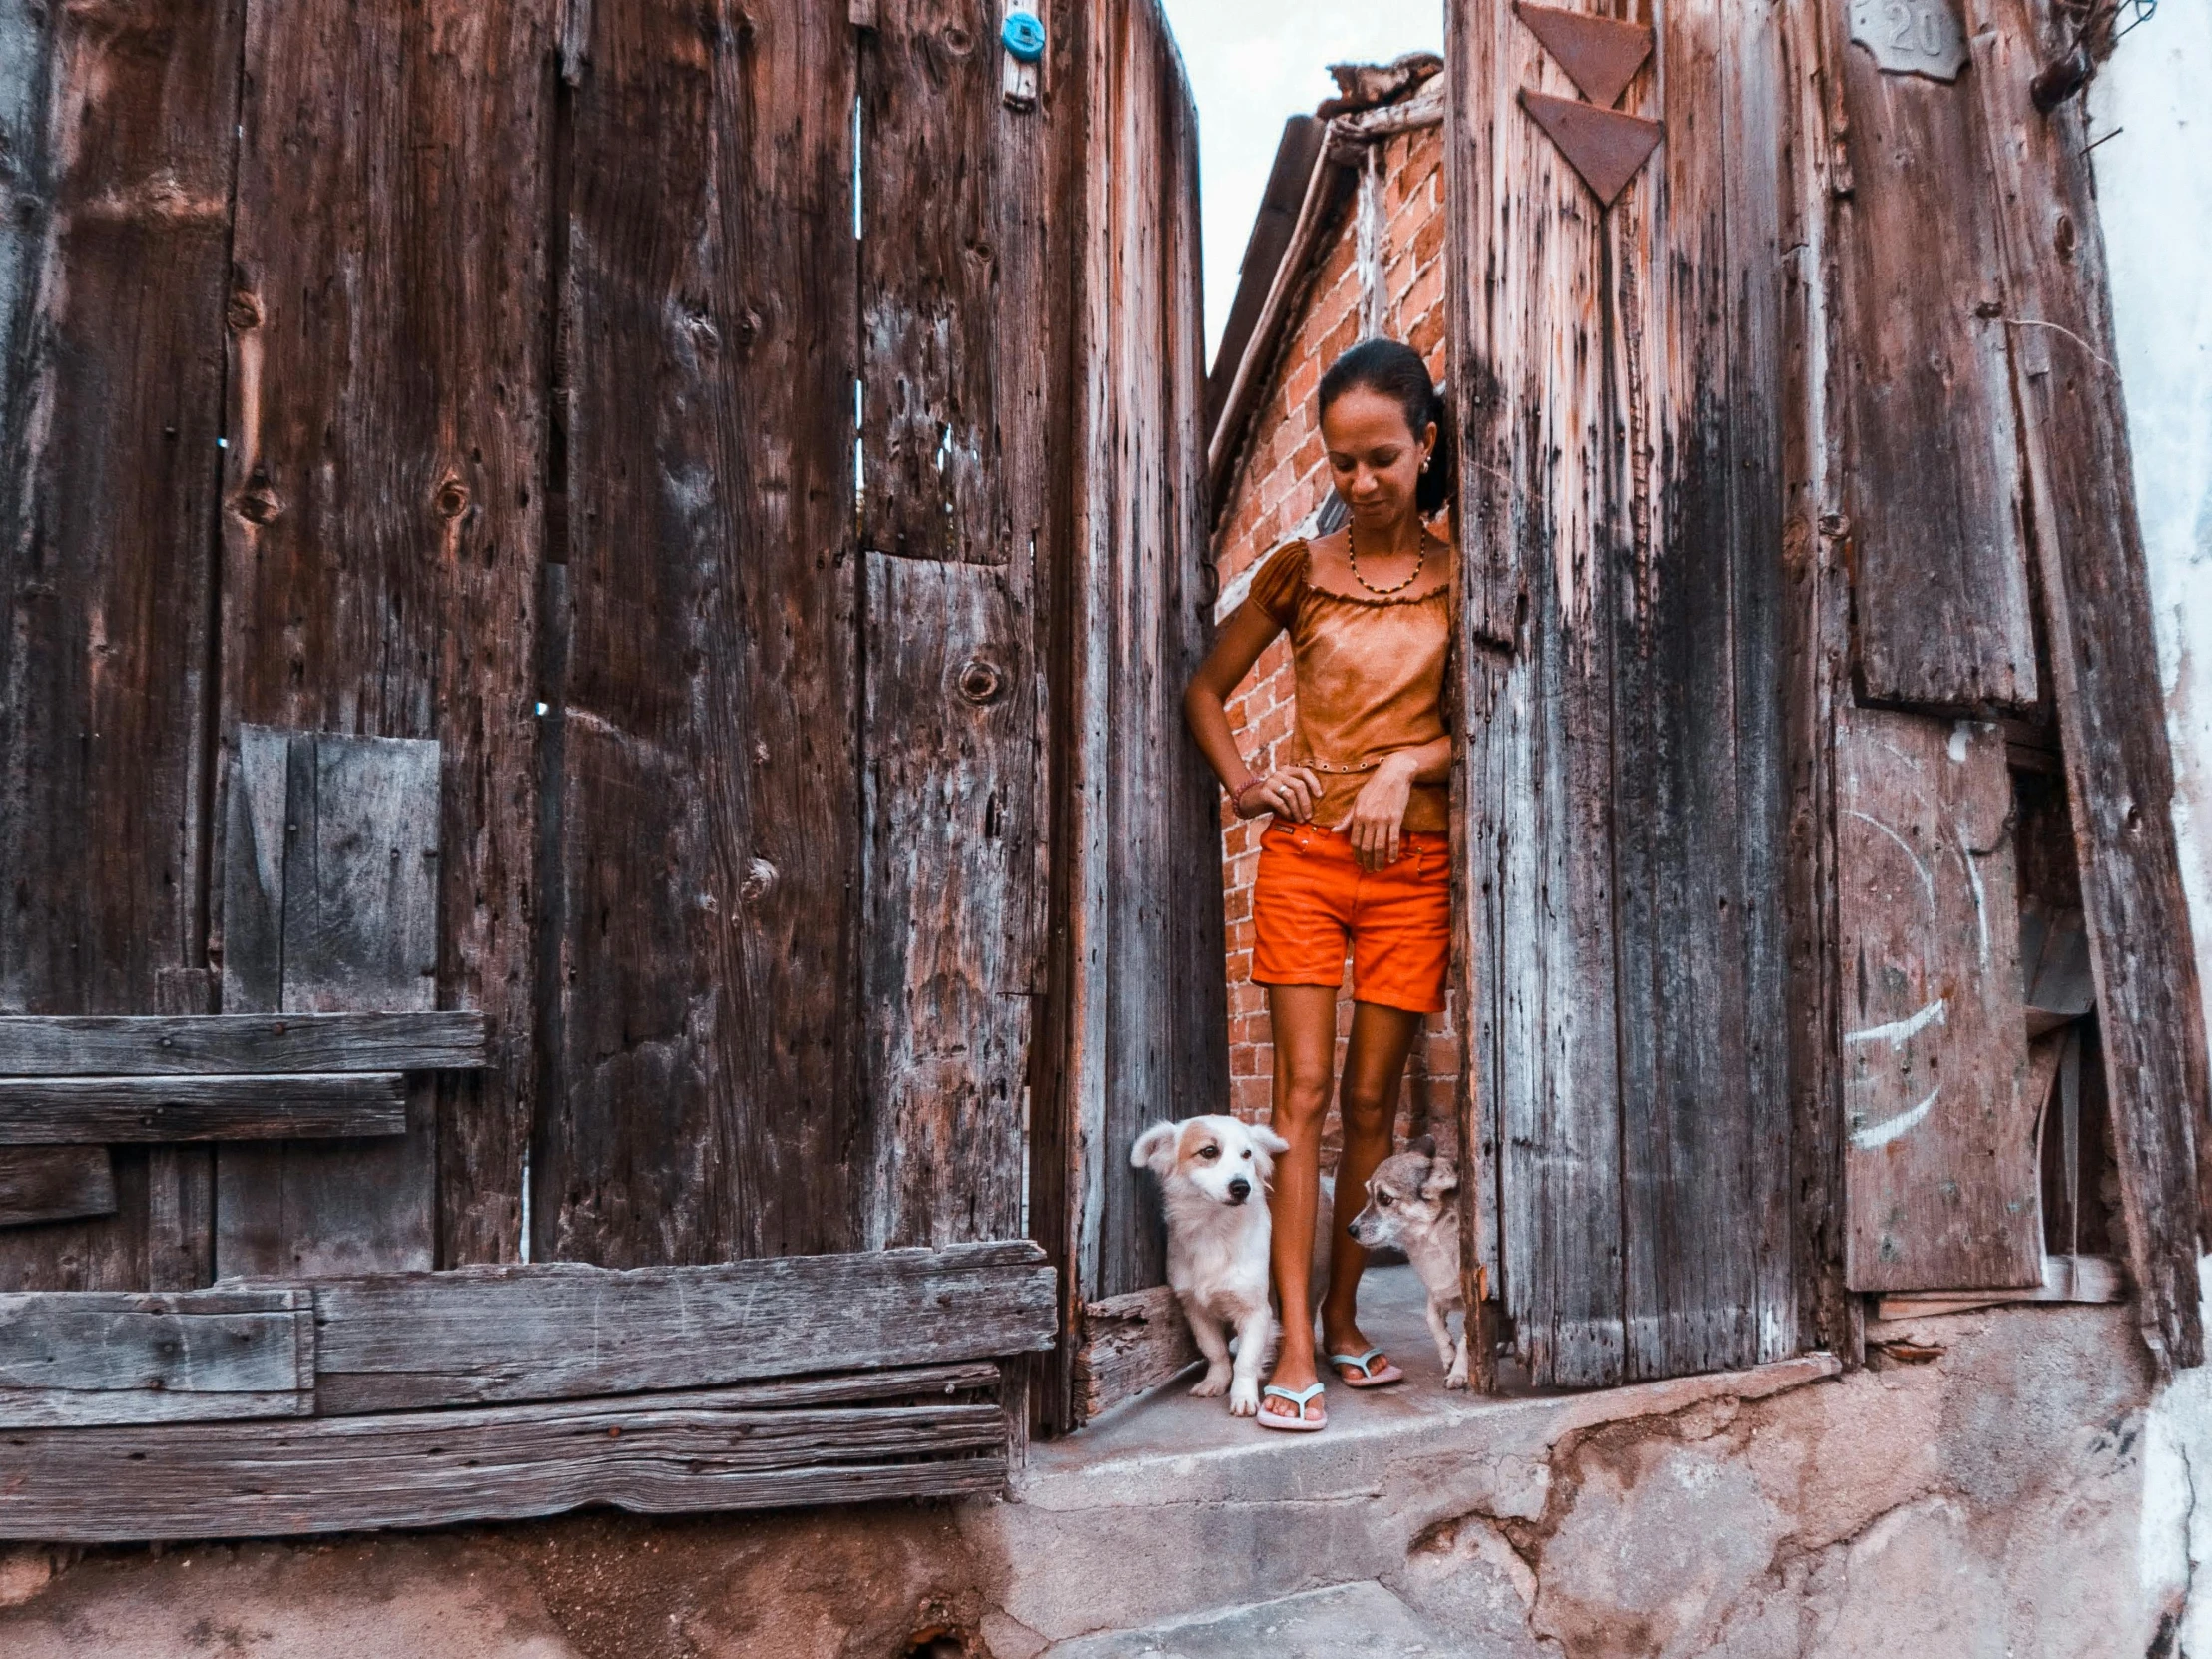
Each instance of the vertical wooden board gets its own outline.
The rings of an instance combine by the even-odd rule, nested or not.
[[[863,747],[867,835],[864,858],[862,1005],[868,1025],[866,1089],[875,1144],[862,1247],[872,1249],[1016,1237],[1021,1227],[1022,1113],[1035,943],[1030,890],[1037,826],[1036,737],[1025,627],[1002,568],[916,560],[869,552],[867,566]]]
[[[286,744],[277,1001],[269,1011],[420,1010],[435,1003],[441,747],[437,742],[294,734]],[[215,1265],[217,1277],[312,1277],[436,1266],[436,1115],[431,1083],[420,1079],[410,1087],[407,1134],[371,1142],[287,1141],[265,1147],[234,1144],[220,1150],[217,1167]],[[246,986],[264,975],[242,960],[238,981],[226,980],[226,1008],[245,1013]],[[226,871],[226,891],[256,890],[260,877]],[[250,795],[262,774],[242,767],[235,776]],[[258,733],[257,751],[274,747]]]
[[[520,1176],[532,1085],[530,906],[535,813],[532,678],[544,447],[546,159],[552,0],[302,7],[255,2],[250,9],[234,261],[224,555],[223,733],[247,723],[390,738],[436,738],[444,752],[437,831],[442,998],[486,1012],[495,1062],[486,1072],[439,1083],[436,1135],[445,1263],[512,1258],[519,1244]]]
[[[223,413],[222,330],[242,5],[153,0],[90,8],[0,6],[0,173],[11,207],[0,245],[0,843],[7,847],[7,902],[0,905],[0,1007],[39,1012],[124,1012],[149,1006],[162,969],[198,965],[205,942],[205,738],[212,557]],[[127,1288],[145,1280],[145,1154],[120,1157],[115,1216],[13,1237],[0,1252],[0,1283],[10,1287]],[[22,1179],[50,1154],[0,1154]]]
[[[1081,285],[1082,397],[1075,618],[1076,785],[1068,854],[1075,862],[1072,1091],[1081,1154],[1079,1248],[1082,1294],[1092,1301],[1161,1283],[1165,1248],[1152,1184],[1127,1166],[1126,1149],[1146,1121],[1218,1109],[1228,1087],[1221,1017],[1217,797],[1181,719],[1180,695],[1208,642],[1198,353],[1189,332],[1199,304],[1193,224],[1195,120],[1178,56],[1158,10],[1147,2],[1095,13],[1083,44],[1087,134]]]
[[[2010,827],[2010,790],[2000,727],[1866,710],[1840,715],[1837,743],[1841,943],[1843,949],[1848,1281],[1853,1290],[1914,1290],[2039,1284],[2043,1254],[2035,1128],[2041,1104],[2023,1085],[2027,1054],[2017,992],[2017,906]]]
[[[1827,0],[1822,8],[1841,81],[1843,163],[1850,177],[1837,228],[1849,459],[1845,497],[1854,557],[1853,601],[1858,687],[1864,700],[1978,711],[2032,707],[2038,692],[2018,442],[2007,364],[2006,294],[1992,194],[1964,183],[1986,177],[1981,112],[1971,74],[1951,82],[1882,71],[1868,47],[1848,40],[1853,0]]]
[[[561,759],[548,884],[560,888],[544,1104],[533,1143],[534,1255],[622,1266],[853,1248],[859,1240],[869,1141],[858,1077],[859,703],[853,472],[858,307],[853,210],[854,37],[842,7],[792,7],[694,15],[635,0],[598,0],[576,11],[565,264],[569,560],[566,674],[550,695]]]
[[[1516,102],[1520,88],[1572,96],[1571,86],[1509,9],[1454,5],[1447,44],[1458,117],[1452,128],[1450,241],[1477,262],[1460,282],[1450,379],[1461,391],[1462,670],[1467,707],[1489,713],[1468,735],[1470,838],[1479,851],[1463,922],[1476,997],[1492,1023],[1477,1063],[1493,1101],[1504,1299],[1532,1374],[1546,1383],[1598,1386],[1623,1377],[1622,1141],[1610,763],[1615,619],[1606,578],[1619,528],[1607,522],[1610,457],[1597,415],[1607,399],[1603,222],[1594,198]],[[1502,673],[1476,663],[1499,646],[1512,654]]]
[[[2090,942],[2131,1266],[2142,1333],[2161,1368],[2193,1368],[2205,1358],[2196,1269],[2212,1198],[2212,1094],[2190,922],[2172,820],[2174,772],[2156,663],[2156,644],[2120,386],[2114,369],[2109,300],[2083,112],[2077,99],[2047,116],[2033,109],[2027,89],[2041,62],[2071,36],[2041,0],[1966,0],[1966,28],[1985,111],[2013,315],[2012,380],[2019,407],[2052,676]]]
[[[1617,336],[1613,394],[1621,401],[1617,532],[1625,544],[1615,602],[1613,789],[1619,932],[1628,1375],[1652,1378],[1744,1366],[1794,1351],[1795,1290],[1790,1278],[1788,1052],[1778,1036],[1784,1022],[1781,525],[1780,157],[1784,124],[1775,31],[1726,7],[1693,3],[1668,12],[1655,71],[1666,90],[1669,138],[1609,214]]]
[[[870,29],[860,35],[860,257],[862,544],[866,549],[915,557],[1003,564],[1008,558],[999,499],[998,355],[1012,341],[1000,330],[996,288],[1002,256],[998,210],[1000,136],[1009,119],[999,96],[998,0],[880,0]]]

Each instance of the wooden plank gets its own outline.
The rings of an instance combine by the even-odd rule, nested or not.
[[[1590,1385],[1620,1381],[1624,1365],[1619,1048],[1607,762],[1613,711],[1609,682],[1614,614],[1598,593],[1610,461],[1584,427],[1606,403],[1604,317],[1594,276],[1603,263],[1603,224],[1574,172],[1517,106],[1518,89],[1573,93],[1510,9],[1455,6],[1447,36],[1451,90],[1463,117],[1447,128],[1453,245],[1494,250],[1482,285],[1462,288],[1447,379],[1461,392],[1461,654],[1472,862],[1462,921],[1477,1005],[1470,1011],[1475,1092],[1496,1115],[1480,1143],[1496,1158],[1503,1299],[1532,1375],[1545,1383]]]
[[[1941,1316],[1991,1307],[2024,1304],[2108,1304],[2127,1300],[2127,1281],[2124,1264],[2117,1258],[2077,1255],[2054,1255],[2044,1258],[2040,1282],[2028,1288],[1993,1288],[1977,1290],[1889,1293],[1877,1299],[1875,1317],[1885,1321]]]
[[[1786,122],[1777,32],[1724,5],[1674,8],[1658,38],[1655,73],[1677,120],[1673,136],[1607,216],[1616,354],[1605,396],[1625,411],[1604,424],[1625,439],[1610,460],[1611,519],[1598,533],[1625,555],[1594,574],[1595,603],[1611,606],[1610,824],[1620,1028],[1620,1162],[1627,1378],[1673,1377],[1778,1360],[1795,1352],[1788,1119],[1767,1105],[1788,1095],[1787,1009],[1783,616],[1781,387],[1784,319],[1778,257]]]
[[[155,1295],[116,1293],[22,1293],[0,1296],[0,1428],[309,1415],[313,1388],[311,1296],[301,1290],[257,1290]]]
[[[1003,569],[896,558],[871,551],[867,558],[865,681],[862,746],[866,761],[862,981],[875,1159],[863,1241],[869,1247],[941,1244],[1018,1235],[1023,1217],[1024,1086],[1029,1068],[1030,1005],[1040,945],[1032,896],[1038,838],[1036,689],[1024,627]]]
[[[316,1285],[318,1409],[326,1413],[563,1397],[713,1383],[863,1366],[902,1366],[1001,1356],[1049,1347],[1057,1328],[1054,1276],[1036,1245],[1020,1243],[746,1261],[717,1267],[617,1270],[550,1264],[332,1281]]]
[[[200,964],[206,940],[206,740],[225,373],[219,346],[226,293],[243,0],[143,0],[91,10],[7,1],[0,9],[0,141],[11,208],[0,236],[0,589],[10,622],[0,633],[0,845],[6,846],[8,902],[0,907],[0,1010],[48,1013],[132,1011],[152,1006],[162,970]],[[107,1218],[12,1236],[0,1253],[0,1286],[134,1287],[147,1274],[145,1155],[121,1155]],[[37,1184],[52,1176],[53,1155],[0,1152],[0,1184]],[[80,1191],[95,1180],[85,1153]]]
[[[2018,1001],[2016,880],[2010,830],[2011,796],[2000,727],[1869,710],[1843,712],[1837,734],[1840,934],[1843,955],[1849,1283],[1853,1289],[1890,1291],[2036,1284],[2041,1276],[2042,1240],[2036,1129],[2042,1101],[2027,1088],[2025,1040]]]
[[[284,1015],[87,1016],[0,1016],[0,1077],[23,1076],[382,1072],[474,1067],[483,1064],[485,1023],[481,1012],[458,1011]]]
[[[1461,685],[1468,861],[1464,920],[1475,1116],[1466,1131],[1497,1171],[1469,1192],[1474,1275],[1497,1273],[1523,1359],[1539,1383],[1587,1385],[1750,1364],[1795,1352],[1799,1339],[1796,1117],[1786,1110],[1809,1054],[1787,1019],[1813,895],[1789,884],[1810,730],[1791,700],[1789,651],[1804,648],[1784,545],[1787,436],[1779,404],[1790,375],[1781,258],[1787,134],[1796,118],[1778,30],[1716,3],[1670,10],[1652,63],[1629,87],[1622,108],[1667,121],[1668,140],[1606,212],[1519,105],[1522,91],[1573,97],[1563,72],[1508,10],[1455,6],[1449,37],[1455,118],[1447,125],[1451,236],[1489,254],[1454,289],[1451,381],[1461,399]]]
[[[1779,263],[1784,282],[1784,348],[1781,353],[1780,403],[1785,501],[1779,547],[1783,591],[1784,727],[1781,780],[1790,804],[1780,890],[1788,961],[1788,994],[1782,1038],[1788,1056],[1790,1181],[1795,1201],[1791,1237],[1799,1346],[1833,1353],[1848,1367],[1862,1363],[1863,1301],[1845,1285],[1842,1067],[1838,1045],[1842,1000],[1835,902],[1837,853],[1833,741],[1834,712],[1849,686],[1849,591],[1841,540],[1843,471],[1840,423],[1831,416],[1842,394],[1840,354],[1832,349],[1834,147],[1815,138],[1826,133],[1835,78],[1824,69],[1823,21],[1815,8],[1800,7],[1783,17],[1779,40],[1792,96]]]
[[[643,1513],[676,1513],[863,1501],[894,1497],[984,1495],[1003,1489],[1005,1422],[996,1403],[770,1410],[745,1409],[710,1393],[505,1408],[277,1422],[36,1430],[0,1434],[10,1477],[0,1492],[0,1537],[82,1542],[286,1535],[522,1518],[602,1503]]]
[[[862,489],[860,545],[872,553],[1002,564],[1009,561],[999,479],[997,280],[999,134],[1007,114],[1000,105],[997,0],[878,0],[871,29],[859,38],[859,171],[864,180],[859,265]]]
[[[439,743],[296,733],[286,745],[277,1011],[312,1013],[354,1008],[427,1011],[435,1000]],[[435,1260],[435,1109],[429,1085],[388,1074],[350,1098],[363,1106],[372,1091],[381,1115],[337,1132],[385,1136],[381,1147],[313,1145],[298,1137],[268,1148],[227,1147],[218,1159],[216,1269],[219,1278],[325,1274],[430,1267]],[[340,1100],[349,1078],[285,1079],[295,1098]],[[248,975],[263,971],[243,958],[233,979],[226,950],[226,1006],[245,1004]],[[281,1099],[274,1080],[225,1080],[233,1099]],[[207,1138],[275,1139],[268,1128]],[[247,775],[249,796],[266,799],[266,787]],[[228,876],[226,890],[260,881]]]
[[[2001,214],[2014,391],[2021,413],[2038,570],[2096,990],[2132,1275],[2144,1337],[2161,1369],[2196,1367],[2205,1358],[2197,1266],[2212,1205],[2212,1102],[2200,992],[2173,819],[2174,769],[2159,678],[2155,635],[2110,318],[2104,260],[2083,113],[2077,99],[2046,116],[2032,108],[2028,88],[2044,52],[2055,50],[2060,27],[2040,0],[1969,0],[1964,14],[1975,61],[1965,79],[1981,89]]]
[[[399,1073],[338,1075],[254,1075],[244,1076],[0,1078],[0,1145],[260,1140],[398,1136],[407,1131],[405,1082]]]
[[[2033,707],[2039,694],[2018,445],[2002,312],[2006,287],[1993,194],[1959,186],[1987,171],[1979,103],[1971,77],[1949,82],[1882,71],[1871,51],[1848,42],[1852,0],[1826,0],[1830,61],[1841,75],[1839,143],[1850,189],[1839,199],[1835,226],[1847,440],[1843,498],[1849,521],[1857,676],[1863,700],[1983,713]]]
[[[213,1144],[151,1144],[147,1149],[148,1269],[144,1288],[154,1291],[188,1290],[207,1284],[214,1275],[214,1148]],[[194,968],[169,971],[159,978],[155,1010],[158,1015],[212,1017],[221,979],[212,969]]]
[[[1084,376],[1079,395],[1077,565],[1070,575],[1073,813],[1066,853],[1074,860],[1068,940],[1077,964],[1071,989],[1068,1120],[1075,1126],[1075,1260],[1082,1298],[1092,1301],[1150,1287],[1164,1279],[1164,1244],[1152,1182],[1127,1165],[1126,1148],[1148,1120],[1214,1110],[1227,1091],[1225,985],[1222,979],[1218,792],[1182,721],[1180,697],[1210,641],[1212,585],[1204,512],[1203,367],[1197,336],[1196,119],[1177,50],[1157,7],[1146,3],[1088,29],[1083,40],[1087,136],[1077,319]]]
[[[16,1226],[113,1214],[117,1206],[116,1188],[108,1154],[103,1148],[60,1146],[13,1149],[0,1161],[0,1226]]]
[[[1201,1358],[1179,1299],[1169,1287],[1161,1286],[1085,1304],[1075,1374],[1076,1396],[1081,1416],[1086,1420],[1170,1382],[1196,1364]]]
[[[534,1257],[629,1265],[851,1249],[860,1244],[868,1118],[859,1087],[858,566],[853,549],[854,384],[859,372],[853,186],[854,35],[841,6],[753,7],[744,26],[701,31],[693,15],[636,0],[577,7],[583,73],[571,97],[572,186],[565,210],[569,634],[565,677],[550,699],[559,730],[557,860],[543,882],[562,921],[548,1041],[550,1086],[532,1150]]]
[[[243,52],[246,79],[233,257],[223,592],[222,723],[225,739],[242,723],[441,743],[443,780],[424,830],[438,917],[443,974],[347,1007],[474,1006],[487,1016],[492,1067],[425,1087],[421,1133],[360,1158],[409,1160],[390,1220],[325,1260],[356,1267],[381,1250],[385,1263],[510,1259],[519,1248],[520,1174],[537,1064],[531,1051],[535,825],[533,673],[546,437],[545,240],[553,0],[376,0],[345,9],[255,6]],[[226,999],[226,1009],[250,1012],[331,1005]],[[439,958],[416,955],[399,964],[412,977]],[[249,1177],[231,1185],[269,1193],[281,1184]]]

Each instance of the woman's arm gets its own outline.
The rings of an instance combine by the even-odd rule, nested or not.
[[[1352,814],[1337,828],[1347,834],[1362,865],[1373,871],[1397,860],[1404,817],[1412,785],[1447,782],[1449,776],[1453,741],[1448,733],[1424,744],[1392,752],[1383,758],[1356,800]]]
[[[1231,796],[1240,818],[1273,812],[1302,823],[1310,819],[1321,794],[1320,780],[1308,767],[1280,767],[1263,777],[1254,774],[1238,749],[1225,709],[1227,700],[1282,629],[1282,625],[1250,601],[1240,605],[1218,632],[1216,643],[1183,696],[1186,719],[1204,755]]]

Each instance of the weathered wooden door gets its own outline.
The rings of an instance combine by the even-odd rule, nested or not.
[[[2078,112],[2034,108],[2028,86],[2071,27],[2039,0],[1748,8],[1697,0],[1583,9],[1459,3],[1450,8],[1453,380],[1463,421],[1465,953],[1472,1036],[1473,1279],[1497,1298],[1537,1382],[1588,1384],[1747,1364],[1855,1341],[1847,1292],[2047,1286],[2038,1139],[2060,1060],[2022,983],[2023,915],[2039,949],[2039,896],[2015,850],[2020,765],[2063,774],[2079,882],[2103,1025],[2114,1031],[2113,1130],[2145,1332],[2157,1355],[2193,1365],[2206,1066],[2169,815],[2172,788],[2118,398]]]
[[[1451,235],[1456,238],[1453,364],[1464,431],[1466,911],[1481,1252],[1539,1381],[1584,1385],[1752,1363],[1796,1350],[1793,1014],[1787,989],[1795,882],[1789,817],[1793,581],[1781,555],[1785,481],[1781,414],[1786,84],[1778,34],[1767,14],[1706,0],[1686,0],[1636,24],[1594,22],[1635,73],[1625,84],[1563,61],[1513,7],[1454,4],[1449,42]],[[1573,159],[1538,119],[1562,100],[1607,132]]]
[[[783,1409],[794,1371],[856,1374],[802,1388],[826,1438],[668,1483],[613,1467],[510,1484],[473,1513],[540,1513],[585,1491],[655,1509],[991,1487],[1025,1416],[1022,1357],[1053,1341],[1056,1265],[1098,1250],[1105,1120],[1218,1090],[1221,994],[1208,788],[1173,707],[1203,638],[1194,178],[1187,93],[1150,0],[1045,4],[1041,62],[1002,44],[1000,0],[675,10],[642,0],[285,7],[257,0],[143,0],[97,11],[0,7],[0,140],[30,211],[0,227],[0,1423],[165,1423],[146,1455],[217,1471],[255,1442],[217,1416],[306,1416],[281,1453],[308,1468],[384,1411],[604,1397],[762,1382],[699,1410]],[[86,1462],[139,1453],[57,1428],[0,1531],[41,1536],[193,1535],[464,1516],[437,1492],[392,1489],[341,1513],[184,1483],[166,1519],[72,1512]],[[255,1364],[203,1387],[174,1367],[56,1402],[9,1364],[112,1319],[155,1354],[207,1320],[247,1322]],[[524,1352],[558,1307],[636,1324],[621,1367],[562,1377]],[[782,1349],[748,1324],[769,1309],[809,1343]],[[649,1352],[671,1319],[714,1340]],[[213,1283],[291,1280],[241,1301]]]

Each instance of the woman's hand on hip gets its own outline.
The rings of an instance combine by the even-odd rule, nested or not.
[[[1240,818],[1253,818],[1268,813],[1299,823],[1309,822],[1322,795],[1322,787],[1318,775],[1308,767],[1295,764],[1277,768],[1245,786],[1236,797],[1236,810]]]
[[[1339,828],[1349,838],[1361,867],[1375,871],[1395,862],[1399,855],[1404,818],[1417,765],[1403,752],[1385,757],[1357,797],[1352,813]]]

